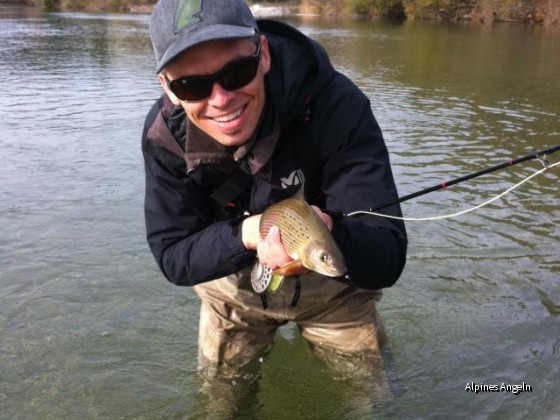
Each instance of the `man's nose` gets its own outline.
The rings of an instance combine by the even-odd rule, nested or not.
[[[216,107],[222,107],[226,105],[231,99],[235,94],[235,92],[228,91],[222,87],[219,83],[215,82],[213,86],[211,94],[209,98],[209,104]]]

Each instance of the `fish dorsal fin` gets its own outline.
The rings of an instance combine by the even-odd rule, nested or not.
[[[303,182],[301,185],[301,186],[291,198],[298,199],[305,201],[304,184]]]

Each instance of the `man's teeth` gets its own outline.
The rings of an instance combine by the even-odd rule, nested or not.
[[[240,116],[243,111],[243,108],[240,108],[240,109],[230,114],[218,117],[214,117],[213,119],[218,122],[227,122],[231,121]]]

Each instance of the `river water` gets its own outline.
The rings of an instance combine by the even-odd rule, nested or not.
[[[42,13],[33,9],[0,8],[0,383],[0,419],[103,419],[212,418],[212,407],[201,398],[201,382],[196,372],[198,300],[190,289],[170,285],[160,274],[145,242],[143,215],[143,167],[139,144],[144,115],[161,92],[154,75],[147,16]],[[380,402],[367,393],[367,383],[339,379],[315,358],[292,326],[283,327],[271,355],[262,362],[261,379],[253,400],[239,408],[238,418],[275,419],[451,418],[560,418],[560,214],[559,169],[555,167],[491,204],[471,213],[451,219],[407,223],[411,247],[405,272],[397,284],[386,292],[379,308],[390,337],[384,360],[392,397]],[[560,143],[560,30],[521,25],[467,26],[409,22],[401,24],[331,21],[308,17],[282,17],[325,45],[335,65],[365,90],[385,135],[399,191],[403,195]],[[403,203],[407,217],[438,216],[469,208],[491,198],[544,166],[535,160]],[[474,386],[527,384],[523,392],[469,392]],[[560,153],[548,157],[551,164],[560,160]]]

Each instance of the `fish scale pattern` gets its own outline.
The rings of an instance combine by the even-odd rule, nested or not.
[[[267,236],[271,227],[275,225],[279,228],[281,239],[287,253],[294,261],[285,265],[283,275],[295,275],[294,269],[299,265],[327,276],[334,277],[343,276],[346,272],[344,258],[333,239],[326,225],[310,205],[300,198],[289,198],[273,205],[264,211],[261,217],[259,229],[262,238]]]
[[[280,230],[281,238],[288,254],[299,254],[299,250],[315,236],[320,233],[326,233],[328,236],[328,230],[322,221],[313,209],[303,200],[291,198],[284,200],[269,207],[262,215],[260,225],[260,234],[262,238],[266,237],[271,227],[275,224]]]

